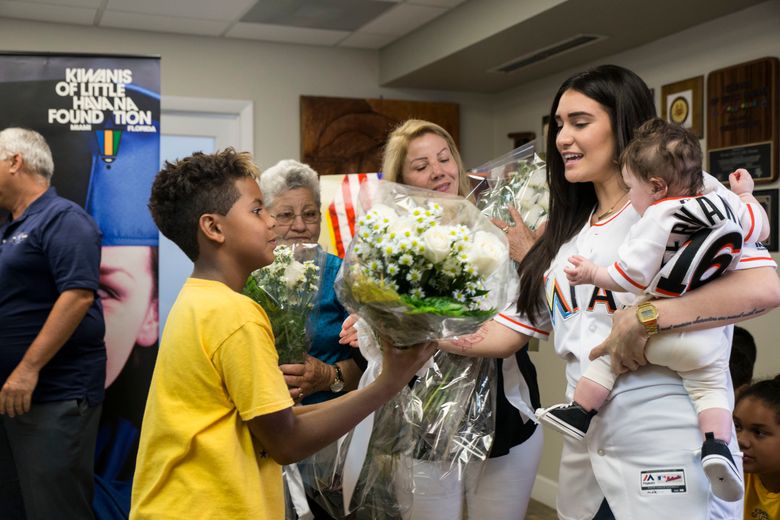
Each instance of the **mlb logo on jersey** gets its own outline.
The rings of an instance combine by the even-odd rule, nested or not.
[[[667,469],[645,470],[640,472],[640,494],[645,495],[679,494],[687,492],[685,473],[684,469],[679,468],[675,469]]]

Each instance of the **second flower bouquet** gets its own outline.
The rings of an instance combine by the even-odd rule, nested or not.
[[[278,245],[274,251],[274,261],[269,265],[253,272],[245,284],[243,292],[263,307],[271,323],[280,364],[291,363],[304,363],[306,355],[309,349],[311,336],[309,328],[315,314],[319,291],[321,269],[325,261],[325,254],[317,244]]]
[[[472,170],[473,174],[483,178],[489,187],[480,193],[477,204],[483,213],[493,218],[498,218],[510,224],[516,224],[508,210],[509,205],[515,207],[521,215],[524,222],[532,231],[536,229],[548,218],[549,206],[549,190],[546,180],[546,164],[535,152],[535,143],[532,141],[478,167]]]
[[[494,316],[505,300],[507,283],[512,275],[506,237],[467,199],[382,181],[373,195],[371,208],[358,219],[356,234],[345,257],[342,276],[337,282],[337,294],[346,307],[361,315],[378,335],[389,339],[398,346],[474,333],[480,324]]]

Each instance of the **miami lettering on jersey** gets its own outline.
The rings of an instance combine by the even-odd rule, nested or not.
[[[559,315],[563,320],[567,320],[580,311],[576,294],[575,287],[569,285],[565,277],[561,276],[561,283],[559,283],[559,279],[552,275],[545,276],[545,284],[546,300],[552,323],[555,324]],[[597,287],[587,286],[580,286],[584,288],[588,288],[592,287],[592,292],[586,308],[587,313],[596,311],[597,305],[602,305],[604,310],[609,314],[614,313],[618,307],[611,291]],[[568,296],[561,286],[568,288]]]

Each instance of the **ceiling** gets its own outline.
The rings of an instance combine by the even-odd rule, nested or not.
[[[379,52],[380,82],[382,86],[480,92],[497,92],[649,42],[764,1],[760,0],[543,0],[0,0],[0,17],[89,26],[159,32],[349,48],[374,49]],[[531,62],[510,72],[497,72],[497,68],[521,60]],[[577,39],[583,40],[594,40],[580,46],[573,46]]]
[[[0,17],[114,28],[246,39],[314,45],[377,49],[422,26],[466,0],[0,0]]]

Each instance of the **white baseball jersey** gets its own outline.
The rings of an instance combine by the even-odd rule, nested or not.
[[[619,378],[608,401],[593,420],[584,442],[566,442],[562,459],[559,481],[558,513],[561,518],[591,520],[605,495],[617,519],[657,517],[696,519],[715,518],[740,518],[742,502],[726,503],[710,496],[709,485],[697,456],[701,443],[696,413],[679,376],[669,369],[654,365],[647,365]],[[562,246],[545,274],[544,299],[547,309],[536,323],[516,314],[512,305],[495,318],[497,322],[529,336],[546,339],[554,329],[554,349],[566,361],[567,395],[571,400],[574,388],[588,364],[590,351],[609,335],[613,313],[619,306],[612,292],[590,285],[570,286],[563,270],[571,255],[581,255],[600,265],[610,265],[616,260],[618,249],[640,217],[629,203],[609,219],[594,225],[587,222],[578,234]],[[776,265],[765,249],[744,247],[737,269]],[[723,327],[722,341],[730,344],[733,327]],[[710,177],[705,183],[722,193],[728,191]],[[741,461],[735,440],[731,446],[737,461]]]
[[[737,196],[730,202],[719,191],[695,197],[680,197],[663,199],[650,206],[641,218],[632,228],[626,240],[618,250],[618,258],[608,269],[611,278],[625,290],[637,294],[648,293],[657,296],[679,296],[688,290],[717,277],[725,270],[735,267],[740,255],[742,243],[748,244],[756,242],[762,231],[762,222],[758,208],[741,202]],[[667,263],[680,249],[690,249],[680,255],[677,261],[685,265],[668,267],[658,276]],[[692,265],[697,269],[686,269]]]

